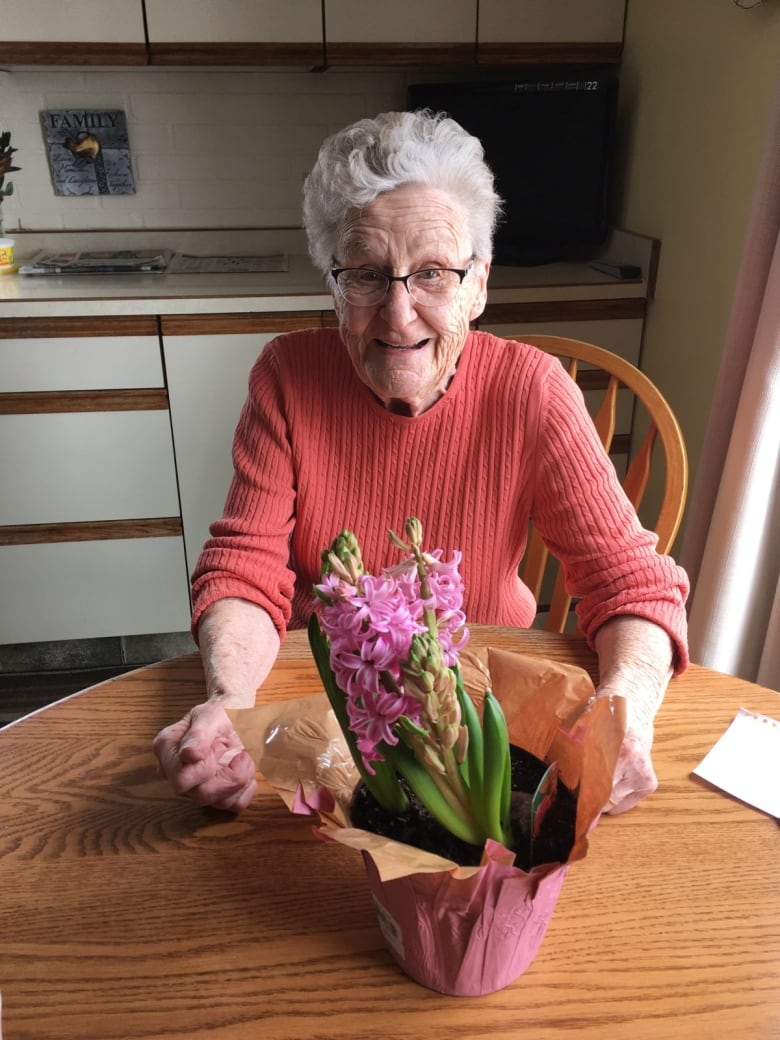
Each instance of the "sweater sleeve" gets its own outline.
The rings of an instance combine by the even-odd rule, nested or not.
[[[222,518],[210,525],[211,538],[206,542],[192,576],[193,611],[192,630],[196,636],[199,619],[208,606],[221,598],[236,597],[258,604],[267,611],[283,638],[290,618],[294,581],[289,548],[295,513],[295,478],[274,344],[269,344],[253,367],[249,379],[249,392],[240,417],[233,441],[234,472]]]
[[[532,518],[542,538],[563,567],[568,591],[579,600],[576,609],[582,630],[592,646],[594,634],[608,619],[622,615],[640,616],[657,624],[669,634],[675,648],[674,672],[680,672],[688,665],[686,602],[689,587],[686,573],[669,557],[656,552],[656,534],[644,529],[622,489],[614,465],[604,451],[583,400],[581,391],[557,362],[548,368],[538,431],[538,450]]]

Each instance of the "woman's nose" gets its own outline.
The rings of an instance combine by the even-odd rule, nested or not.
[[[407,323],[417,316],[414,300],[402,281],[390,282],[388,290],[381,304],[381,313],[384,319],[396,323]]]

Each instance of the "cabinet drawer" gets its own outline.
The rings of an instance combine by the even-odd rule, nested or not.
[[[0,392],[20,392],[152,388],[163,387],[164,383],[159,338],[155,336],[100,336],[85,338],[78,337],[11,339],[0,339]]]
[[[0,547],[0,587],[14,593],[0,597],[0,643],[17,643],[181,631],[189,628],[190,613],[187,576],[181,537],[7,546]]]
[[[0,442],[11,447],[0,454],[0,524],[6,525],[179,516],[176,478],[168,411],[88,412],[0,416]]]

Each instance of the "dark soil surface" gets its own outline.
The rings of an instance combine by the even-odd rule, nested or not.
[[[516,865],[525,870],[541,864],[566,861],[574,841],[576,813],[576,798],[560,781],[556,801],[544,817],[539,835],[530,850],[530,796],[538,785],[547,767],[543,762],[524,750],[512,746],[512,784],[513,794],[512,819],[515,842],[512,850],[516,853]],[[448,858],[463,866],[479,865],[483,848],[465,842],[452,835],[441,826],[407,789],[413,807],[405,813],[397,816],[387,813],[361,783],[356,790],[351,810],[352,825]]]

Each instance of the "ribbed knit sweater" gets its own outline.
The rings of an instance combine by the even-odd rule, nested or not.
[[[621,613],[648,618],[667,630],[676,646],[675,669],[687,664],[685,604],[687,575],[671,559],[655,552],[655,536],[642,528],[597,437],[580,392],[558,360],[530,346],[479,332],[470,332],[449,390],[423,415],[408,418],[387,411],[359,379],[335,329],[298,331],[275,339],[263,351],[249,375],[249,393],[237,427],[233,451],[235,471],[222,518],[214,523],[193,576],[193,631],[201,614],[214,601],[231,595],[257,603],[268,612],[281,633],[304,624],[312,606],[312,585],[319,577],[321,552],[344,527],[356,532],[367,569],[372,572],[401,558],[385,536],[389,528],[402,533],[407,516],[420,517],[426,548],[461,549],[467,621],[528,628],[536,615],[534,598],[518,576],[530,519],[565,570],[583,631],[590,640],[602,623]]]

